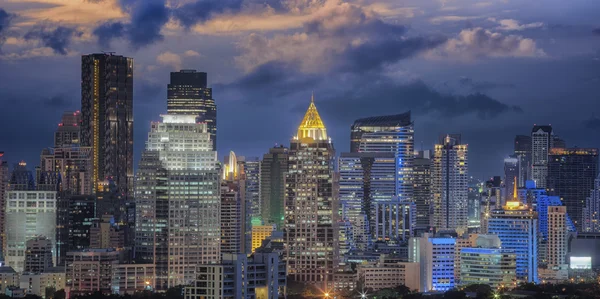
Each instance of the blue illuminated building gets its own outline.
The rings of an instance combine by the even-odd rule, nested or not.
[[[420,289],[425,292],[434,291],[446,291],[455,287],[454,273],[455,253],[456,239],[448,237],[433,237],[428,233],[424,233],[422,237],[414,237],[409,240],[409,262],[419,262],[420,272]]]

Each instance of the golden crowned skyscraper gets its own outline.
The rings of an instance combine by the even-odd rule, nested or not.
[[[335,153],[333,145],[314,103],[314,95],[308,109],[298,129],[297,135],[292,138],[289,150],[288,171],[286,178],[285,219],[285,249],[289,274],[296,281],[319,284],[328,289],[333,282],[334,265],[336,265],[336,252],[337,242],[335,228],[335,202],[333,185],[334,161]]]

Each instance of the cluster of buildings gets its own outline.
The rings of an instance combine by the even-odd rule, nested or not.
[[[361,118],[350,125],[350,152],[337,153],[313,98],[289,146],[277,145],[260,157],[237,156],[233,151],[220,162],[217,153],[217,108],[205,73],[187,70],[172,73],[167,95],[167,108],[160,121],[151,123],[136,173],[133,167],[133,59],[108,53],[82,56],[82,101],[80,111],[65,112],[56,130],[53,147],[41,150],[40,165],[31,171],[23,161],[10,170],[0,153],[0,236],[2,245],[1,290],[14,297],[30,293],[44,297],[61,288],[71,295],[97,292],[127,294],[145,290],[163,291],[183,284],[186,298],[278,298],[286,295],[288,282],[316,285],[328,295],[354,289],[375,290],[403,285],[418,292],[441,292],[467,284],[488,284],[494,288],[509,288],[520,282],[558,281],[591,277],[600,263],[600,191],[597,148],[567,148],[564,141],[554,135],[551,126],[534,126],[530,136],[516,136],[514,154],[504,160],[505,174],[480,183],[468,175],[468,147],[459,134],[443,134],[431,150],[414,150],[414,124],[409,113]]]

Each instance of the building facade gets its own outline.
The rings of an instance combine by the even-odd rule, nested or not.
[[[26,244],[25,259],[25,263],[24,272],[31,273],[41,273],[46,272],[54,266],[53,261],[53,254],[54,246],[53,241],[45,237],[37,237],[27,241]]]
[[[596,179],[594,183],[594,187],[591,191],[589,197],[586,198],[586,203],[584,211],[583,227],[582,231],[585,232],[596,233],[600,233],[600,174]]]
[[[195,279],[194,274],[195,265],[217,263],[220,259],[221,223],[220,173],[216,154],[212,149],[212,142],[206,123],[197,123],[195,115],[162,115],[163,121],[152,123],[146,146],[139,168],[136,183],[136,257],[140,263],[156,265],[157,284],[155,289],[164,290],[170,287],[188,283]]]
[[[437,230],[459,230],[466,231],[468,226],[467,210],[468,196],[468,148],[466,144],[461,144],[461,135],[447,135],[440,139],[439,144],[435,144],[432,172],[433,215],[434,219],[433,224]]]
[[[244,240],[244,233],[242,230],[243,215],[241,199],[238,192],[230,184],[224,183],[221,186],[221,206],[220,210],[221,224],[221,253],[242,253],[242,244]]]
[[[569,215],[575,224],[578,231],[584,229],[582,224],[584,215],[583,211],[585,206],[586,200],[594,186],[594,181],[598,175],[598,149],[594,148],[555,148],[550,150],[548,158],[548,166],[547,187],[549,194],[559,196],[566,207]]]
[[[117,264],[119,265],[113,265],[112,282],[111,280],[112,288],[112,293],[123,296],[127,294],[132,295],[137,292],[146,291],[153,291],[155,284],[155,268],[154,264]]]
[[[431,205],[432,201],[431,182],[432,154],[430,150],[426,150],[424,151],[415,151],[415,156],[413,164],[413,182],[414,186],[413,191],[413,196],[416,207],[416,230],[419,232],[426,232],[431,225],[432,220]]]
[[[395,288],[402,285],[406,286],[411,290],[421,291],[420,286],[420,279],[419,263],[386,260],[385,256],[383,254],[378,261],[365,264],[359,265],[357,269],[358,278],[363,282],[363,287],[366,289],[372,289],[375,291],[387,288]]]
[[[515,186],[518,187],[519,167],[518,159],[514,157],[504,158],[504,199],[511,199],[515,197],[514,190],[516,190]]]
[[[79,251],[71,251],[67,253],[66,262],[66,286],[69,290],[70,296],[91,294],[95,292],[101,292],[105,294],[111,294],[112,288],[113,269],[118,266],[120,253],[112,249],[86,249]]]
[[[92,183],[94,184],[107,178],[111,178],[116,184],[119,192],[127,197],[133,190],[134,169],[133,150],[133,61],[134,59],[109,53],[83,55],[81,62],[81,116],[82,120],[81,129],[81,146],[92,147]]]
[[[546,180],[548,173],[548,154],[553,145],[554,137],[551,125],[543,126],[534,125],[531,134],[531,143],[532,147],[531,154],[531,170],[532,168],[531,178],[539,188],[546,188],[547,186]]]
[[[416,206],[414,202],[400,201],[396,196],[387,201],[376,201],[373,208],[375,216],[375,231],[375,240],[382,241],[392,240],[393,241],[407,241],[410,237],[414,236],[414,232],[416,225]]]
[[[512,287],[516,282],[516,255],[512,252],[503,250],[499,248],[463,248],[460,253],[460,278],[460,285],[483,284],[491,285],[492,289],[497,289],[502,286],[507,287]]]
[[[334,199],[333,179],[335,150],[331,141],[328,137],[326,129],[312,99],[309,107],[298,129],[297,135],[292,139],[289,151],[288,172],[286,179],[285,224],[284,233],[288,274],[298,282],[320,284],[324,287],[333,287],[333,275],[337,262],[336,252],[338,235],[335,229],[337,210]]]
[[[524,187],[526,181],[531,179],[531,161],[532,141],[532,137],[525,135],[516,135],[514,142],[514,155],[518,161],[518,178],[517,183],[519,188]]]
[[[217,151],[217,107],[212,96],[212,89],[208,87],[207,80],[207,73],[194,70],[182,70],[178,72],[171,72],[170,79],[170,83],[167,87],[167,110],[169,114],[180,115],[196,115],[197,121],[206,123],[212,144],[212,151]]]
[[[4,252],[6,264],[12,267],[18,272],[24,271],[25,267],[25,259],[26,245],[28,241],[37,237],[42,236],[46,237],[54,246],[56,233],[56,191],[8,191],[5,221],[6,239],[6,244]],[[53,258],[55,252],[53,248]]]
[[[264,224],[275,224],[278,230],[283,230],[284,222],[285,181],[288,168],[288,163],[289,149],[282,145],[271,148],[263,157],[260,167],[260,187],[261,219]]]
[[[409,262],[418,263],[419,267],[420,286],[419,290],[423,292],[436,291],[446,291],[455,287],[455,278],[454,267],[456,239],[448,237],[434,237],[428,233],[424,233],[422,237],[414,237],[409,240]]]

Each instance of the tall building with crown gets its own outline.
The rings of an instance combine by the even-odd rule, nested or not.
[[[330,288],[333,283],[334,268],[337,264],[336,250],[337,244],[337,234],[335,228],[337,207],[334,197],[333,183],[334,161],[335,152],[331,140],[327,135],[326,128],[319,115],[313,97],[306,113],[298,129],[297,135],[291,140],[289,151],[288,173],[286,179],[285,226],[284,230],[285,248],[289,275],[296,281],[307,283],[321,284],[326,289]]]
[[[538,188],[546,188],[546,180],[548,172],[548,155],[550,150],[553,146],[554,137],[552,127],[549,125],[541,125],[543,126],[534,125],[531,134],[531,144],[532,148],[531,153],[531,178],[535,181]]]

